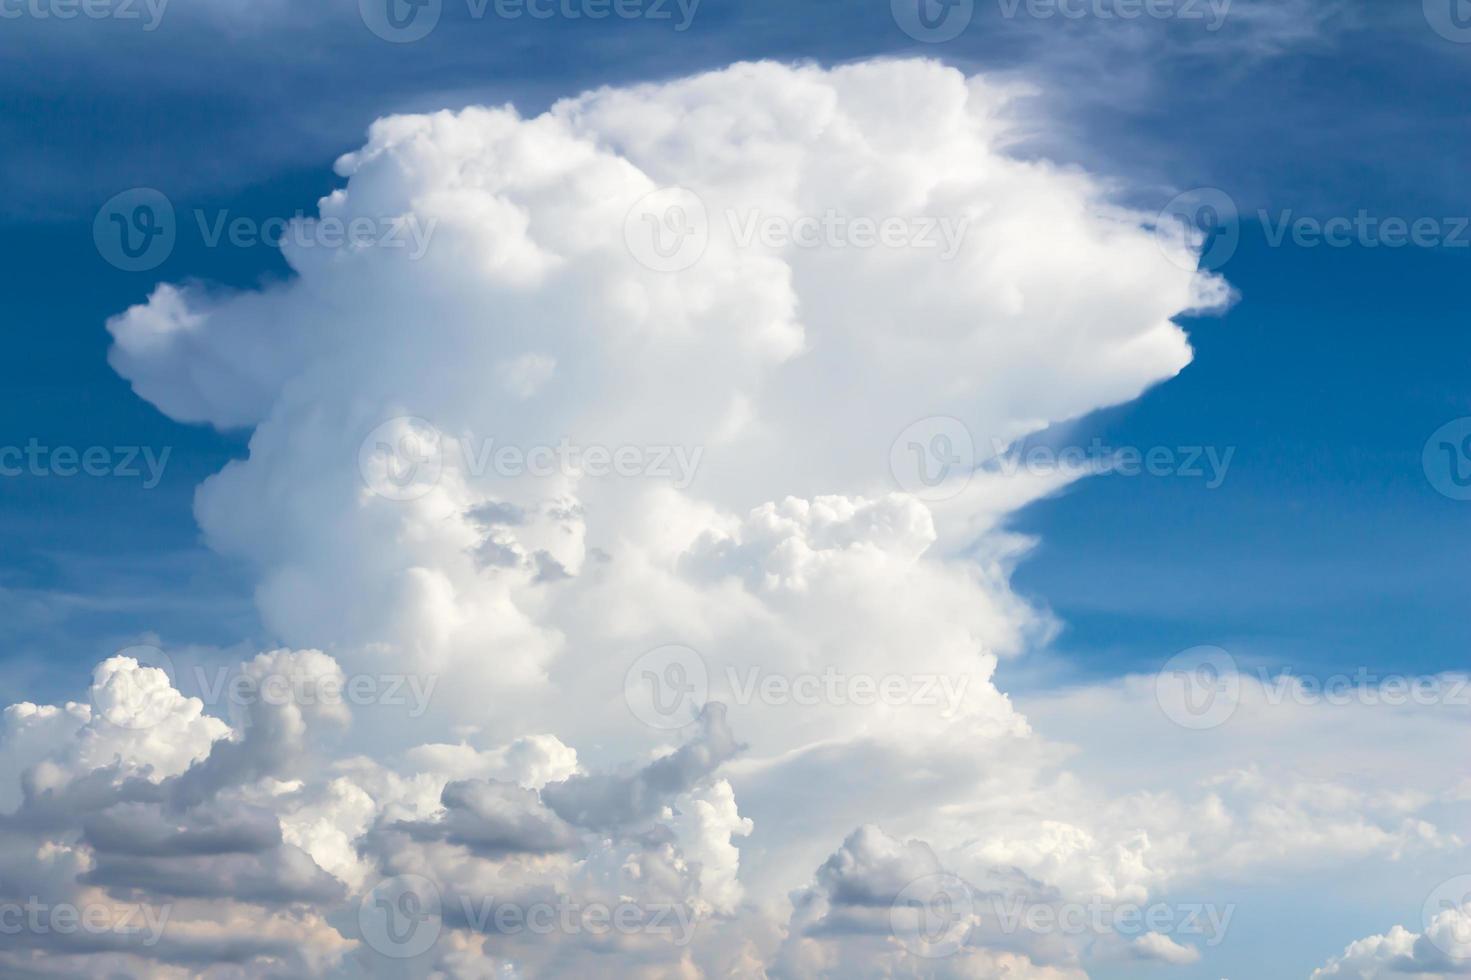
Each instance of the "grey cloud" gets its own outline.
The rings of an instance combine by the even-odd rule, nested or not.
[[[83,840],[97,852],[133,857],[163,857],[258,853],[281,845],[282,839],[278,818],[264,810],[253,807],[236,808],[202,807],[189,812],[185,819],[171,818],[157,807],[131,803],[108,808],[83,823]]]
[[[448,784],[440,797],[447,812],[436,821],[400,821],[392,829],[401,831],[418,841],[440,840],[464,846],[482,856],[496,858],[518,853],[549,853],[568,849],[576,843],[576,834],[563,820],[543,806],[534,791],[500,780],[466,780]]]
[[[713,702],[706,705],[698,720],[701,730],[694,738],[674,752],[630,774],[597,774],[577,776],[546,786],[542,795],[548,806],[570,824],[597,829],[614,828],[652,817],[671,797],[688,790],[743,748],[736,740],[727,723],[725,705]]]
[[[315,864],[304,851],[288,844],[259,855],[231,854],[160,858],[145,858],[100,854],[95,869],[79,877],[80,881],[123,892],[140,891],[154,896],[172,898],[224,898],[264,905],[279,905],[297,902],[332,903],[345,899],[345,887]]]
[[[523,525],[526,521],[526,514],[523,508],[507,502],[491,501],[476,506],[468,512],[468,516],[477,523],[488,527],[501,526],[515,527]]]

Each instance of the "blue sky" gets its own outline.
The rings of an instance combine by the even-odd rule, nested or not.
[[[1222,485],[1211,491],[1203,479],[1106,477],[1082,483],[1067,495],[1036,505],[1021,522],[1044,542],[1017,578],[1025,589],[1049,600],[1070,627],[1058,645],[1105,671],[1150,658],[1141,640],[1156,651],[1210,642],[1254,654],[1269,663],[1311,672],[1366,662],[1381,671],[1434,671],[1458,667],[1471,638],[1459,615],[1469,596],[1450,541],[1460,540],[1470,514],[1430,486],[1422,466],[1422,447],[1432,431],[1467,412],[1468,398],[1459,368],[1471,349],[1455,328],[1455,284],[1466,259],[1453,251],[1268,248],[1261,232],[1248,232],[1245,245],[1224,268],[1243,298],[1228,315],[1191,324],[1197,359],[1182,375],[1127,407],[1102,413],[1082,426],[1112,445],[1237,447]]]
[[[881,57],[922,56],[1017,87],[1015,156],[1080,168],[1110,183],[1117,201],[1151,215],[1182,193],[1209,187],[1236,208],[1232,254],[1214,267],[1236,292],[1229,310],[1181,318],[1195,356],[1184,370],[1127,403],[1059,423],[1022,444],[1229,453],[1218,487],[1193,475],[1106,474],[1078,481],[1009,515],[1007,526],[1034,541],[1010,585],[1057,621],[1057,634],[998,667],[997,686],[1050,720],[1073,689],[1114,690],[1192,646],[1220,645],[1246,664],[1321,676],[1364,669],[1375,675],[1465,672],[1471,640],[1471,585],[1463,569],[1471,503],[1441,493],[1422,456],[1431,433],[1471,414],[1470,345],[1463,293],[1471,263],[1468,115],[1471,39],[1436,29],[1438,2],[1235,1],[1217,32],[1190,21],[1008,16],[1000,0],[980,0],[958,37],[929,44],[902,31],[886,0],[701,0],[683,31],[671,20],[476,19],[454,0],[425,40],[393,45],[371,33],[354,3],[174,3],[151,31],[130,20],[0,19],[0,222],[7,350],[1,362],[0,447],[101,447],[137,472],[103,476],[0,475],[1,701],[65,702],[96,663],[134,642],[237,659],[288,642],[260,616],[267,571],[206,543],[194,510],[196,488],[231,461],[249,458],[250,431],[182,423],[141,398],[109,363],[108,318],[146,300],[158,282],[195,283],[204,295],[270,289],[295,275],[276,248],[209,243],[192,214],[267,219],[315,212],[319,198],[346,184],[332,161],[362,145],[369,124],[387,114],[510,102],[526,117],[591,88],[668,80],[754,58],[839,66]],[[1303,977],[1354,939],[1415,923],[1421,895],[1444,869],[1422,854],[1397,884],[1356,885],[1352,859],[1321,876],[1308,914],[1288,875],[1220,880],[1216,898],[1244,909],[1229,946],[1163,976]],[[104,201],[137,186],[161,190],[179,215],[176,245],[156,269],[124,272],[99,253],[92,230]],[[1369,220],[1377,230],[1337,245],[1276,239],[1284,221]],[[1382,242],[1385,220],[1433,225],[1435,241],[1393,247]],[[1090,976],[1131,977],[1144,967],[1102,964]],[[1281,920],[1299,913],[1296,933],[1284,936]]]

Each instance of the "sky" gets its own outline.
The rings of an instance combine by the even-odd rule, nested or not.
[[[13,975],[558,977],[608,962],[626,976],[1427,977],[1471,974],[1470,912],[1431,901],[1470,869],[1464,758],[1468,584],[1460,566],[1471,507],[1471,395],[1459,292],[1471,254],[1465,127],[1471,13],[1461,1],[1232,0],[683,1],[518,3],[281,3],[0,1],[0,197],[7,352],[0,417],[0,704],[0,907],[167,910],[156,941],[30,926],[1,961]],[[455,918],[496,896],[524,911],[552,895],[586,908],[631,899],[644,924],[607,938],[565,926],[545,936]],[[956,712],[915,695],[865,713],[831,688],[812,705],[779,692],[830,667],[844,677],[960,682]],[[640,447],[641,476],[508,472],[492,452],[558,443]],[[1004,927],[1009,901],[1044,909],[1162,907],[1176,929]],[[247,696],[282,678],[364,680],[373,695],[346,704]],[[1232,715],[1201,727],[1188,708],[1202,659],[1227,671]],[[442,905],[424,950],[399,941],[405,889]],[[864,247],[829,214],[903,220],[903,245]],[[678,725],[663,725],[659,685],[694,675],[709,682]],[[679,236],[689,215],[704,215],[698,255],[638,246],[642,229]],[[1385,704],[1385,683],[1435,680],[1429,703]],[[1183,914],[1226,911],[1221,937],[1178,929]],[[363,221],[362,248],[329,241],[331,222]],[[648,924],[657,906],[695,938],[681,943]],[[1311,687],[1345,676],[1348,704],[1328,704]],[[767,694],[740,693],[746,670],[777,679]],[[962,911],[929,931],[937,894]]]

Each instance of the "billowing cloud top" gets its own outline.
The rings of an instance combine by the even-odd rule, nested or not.
[[[1223,283],[1193,270],[1190,254],[1109,205],[1102,184],[1086,175],[1006,156],[1005,94],[933,62],[873,62],[829,71],[753,63],[668,84],[589,93],[528,121],[509,107],[386,119],[338,166],[348,185],[321,202],[322,216],[384,229],[399,247],[286,247],[297,278],[260,292],[226,295],[162,285],[149,302],[112,320],[113,362],[140,394],[177,419],[254,428],[249,456],[202,486],[196,512],[210,543],[259,567],[261,612],[285,642],[442,670],[469,661],[493,666],[495,688],[547,685],[578,621],[626,651],[645,633],[691,643],[716,624],[673,603],[629,603],[630,589],[718,588],[724,576],[806,590],[876,556],[919,577],[935,574],[918,561],[936,535],[922,505],[888,497],[908,453],[952,446],[966,462],[1041,426],[1129,398],[1187,364],[1190,348],[1172,316],[1225,300]],[[1019,501],[974,479],[957,508],[964,538]],[[622,456],[639,479],[578,479],[585,454]],[[1013,645],[1004,616],[967,629],[993,648]]]

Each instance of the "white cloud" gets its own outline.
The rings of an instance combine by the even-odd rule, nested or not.
[[[1333,958],[1322,968],[1314,971],[1311,980],[1323,978],[1342,978],[1356,980],[1388,980],[1408,975],[1432,980],[1471,975],[1471,911],[1465,904],[1436,913],[1422,933],[1416,934],[1401,926],[1394,926],[1387,934],[1368,937],[1351,943],[1341,955]]]
[[[1162,243],[1087,173],[1010,158],[1000,91],[933,62],[871,62],[830,70],[755,63],[669,83],[592,92],[528,119],[505,107],[384,119],[338,167],[348,184],[321,202],[323,217],[413,218],[434,232],[426,250],[286,248],[296,278],[242,294],[166,286],[110,322],[113,364],[141,396],[175,419],[252,429],[249,453],[200,487],[195,513],[210,545],[255,570],[260,616],[283,648],[257,656],[240,674],[250,692],[286,677],[291,698],[253,698],[224,725],[144,668],[108,662],[97,686],[137,674],[161,712],[139,735],[98,743],[86,708],[12,708],[6,773],[23,773],[4,860],[56,894],[85,887],[172,901],[179,923],[156,949],[101,950],[96,969],[209,967],[219,976],[401,975],[361,919],[402,875],[426,882],[442,908],[433,942],[406,970],[413,976],[564,976],[616,970],[624,976],[867,975],[1082,977],[1092,937],[973,931],[949,958],[919,958],[895,936],[889,908],[915,876],[950,874],[986,895],[1048,905],[1093,898],[1142,902],[1180,880],[1306,848],[1312,859],[1445,846],[1448,838],[1418,814],[1419,800],[1327,784],[1305,795],[1243,773],[1174,765],[1169,788],[1080,779],[993,681],[997,663],[1048,637],[1053,624],[1010,590],[1009,572],[1027,544],[1003,528],[1007,515],[1082,474],[969,474],[995,445],[1136,395],[1182,369],[1191,352],[1175,316],[1226,301],[1224,282],[1190,270],[1186,245]],[[832,216],[903,224],[935,219],[965,230],[953,258],[907,244],[742,244],[732,221]],[[710,703],[685,727],[644,725],[624,701],[629,669],[645,652],[671,644],[694,651],[679,684],[697,683]],[[710,222],[698,261],[675,273],[640,263],[641,200],[665,187],[686,187]],[[699,461],[687,484],[651,472],[599,477],[562,462],[539,474],[498,455],[564,447]],[[546,935],[487,924],[503,905],[632,909],[634,928],[598,933],[581,918]],[[425,697],[352,703],[303,695],[366,680]],[[1163,935],[1133,941],[1132,954],[1182,964],[1191,950]],[[1137,689],[1083,692],[1080,707],[1139,712]],[[690,211],[647,214],[670,232]]]
[[[177,775],[209,753],[211,745],[229,730],[223,722],[205,714],[202,701],[178,694],[164,669],[141,664],[133,658],[118,655],[103,662],[94,671],[90,702],[51,706],[21,703],[5,708],[3,741],[0,752],[0,812],[10,811],[19,803],[22,773],[35,791],[61,791],[72,779],[110,765],[154,781]]]
[[[1198,962],[1201,957],[1199,950],[1192,946],[1183,945],[1160,933],[1148,933],[1130,942],[1129,946],[1131,953],[1140,960],[1157,961],[1174,965],[1188,965]]]

